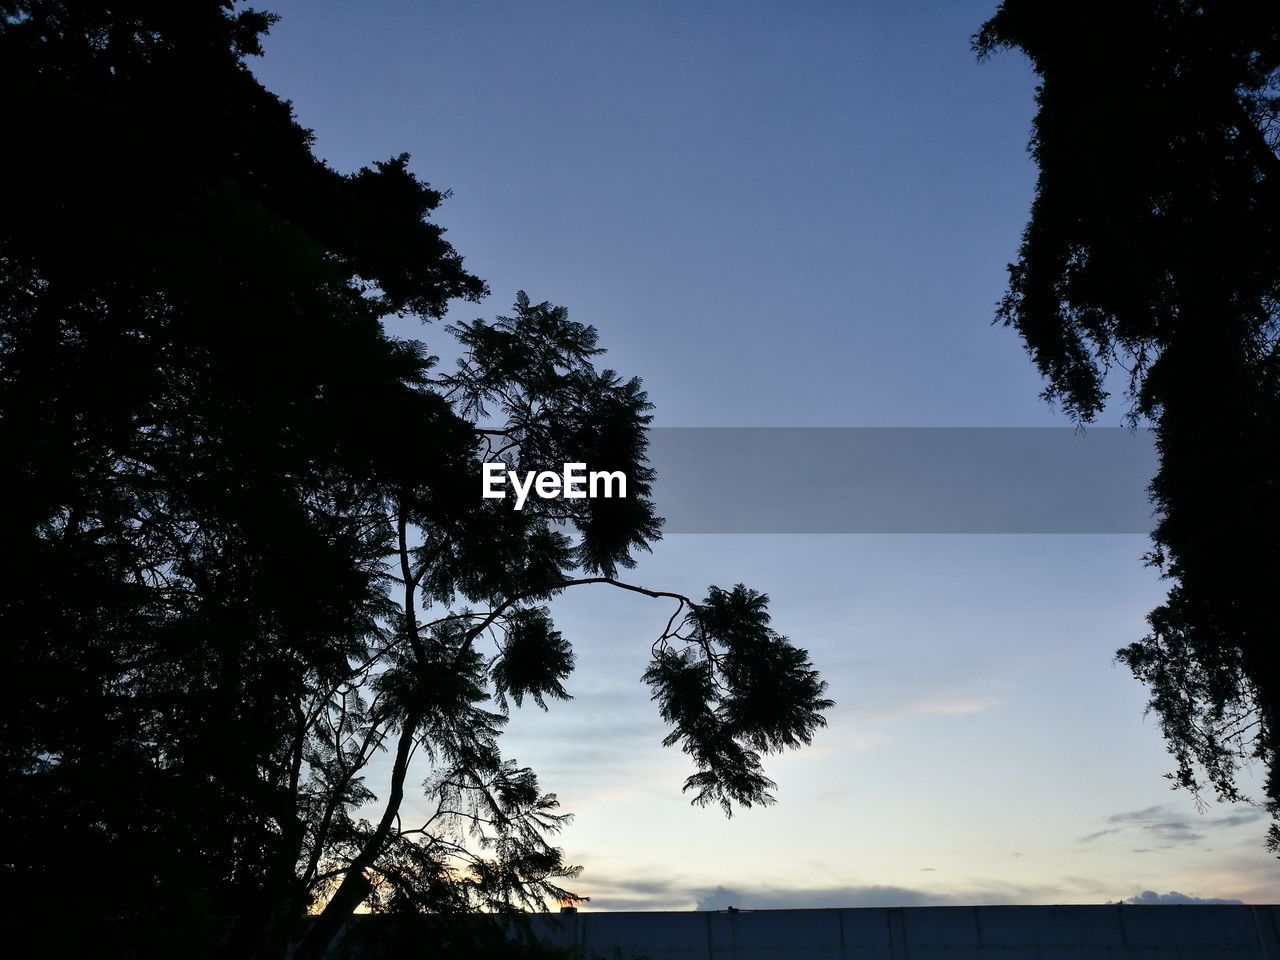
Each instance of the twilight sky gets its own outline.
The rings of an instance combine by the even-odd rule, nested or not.
[[[519,288],[598,327],[610,367],[644,378],[659,426],[1064,426],[1069,422],[1039,399],[1040,383],[1015,334],[990,323],[1028,211],[1035,171],[1026,154],[1035,77],[1012,53],[977,65],[968,44],[995,0],[571,3],[260,0],[282,16],[253,70],[316,132],[318,154],[344,172],[407,150],[421,177],[453,194],[436,217],[493,296],[454,308],[455,319],[507,313]],[[775,627],[809,650],[838,704],[812,748],[768,761],[779,803],[725,819],[717,810],[691,808],[678,789],[690,769],[683,755],[660,747],[664,729],[639,677],[668,607],[599,586],[556,602],[556,619],[579,653],[570,702],[514,715],[505,743],[577,817],[559,841],[585,872],[572,887],[602,909],[1100,902],[1156,893],[1280,902],[1280,872],[1264,848],[1261,810],[1210,803],[1204,811],[1160,777],[1172,767],[1140,686],[1111,657],[1138,636],[1162,586],[1141,561],[1147,539],[1133,535],[668,535],[627,579],[700,597],[708,584],[744,583],[771,594]],[[394,330],[445,352],[437,330],[408,321]],[[1120,424],[1120,405],[1101,422]]]

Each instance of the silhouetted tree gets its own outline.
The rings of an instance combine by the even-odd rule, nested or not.
[[[1224,800],[1243,797],[1236,774],[1242,761],[1255,758],[1268,771],[1264,796],[1273,816],[1280,816],[1280,770],[1276,770],[1280,562],[1280,311],[1280,5],[1262,2],[1159,0],[1125,3],[1006,0],[974,40],[980,56],[1006,46],[1024,51],[1041,79],[1031,150],[1040,171],[1031,217],[999,316],[1019,331],[1048,384],[1045,393],[1082,422],[1091,421],[1106,402],[1105,379],[1114,368],[1127,374],[1132,422],[1147,419],[1155,426],[1161,464],[1151,489],[1158,516],[1150,559],[1172,581],[1167,600],[1149,615],[1150,634],[1118,655],[1146,684],[1177,763],[1176,783],[1196,792],[1205,781]],[[1270,846],[1280,844],[1280,827],[1272,823]]]
[[[272,17],[216,0],[30,0],[0,3],[0,121],[8,139],[0,160],[0,483],[10,493],[0,517],[0,653],[7,689],[0,727],[0,892],[4,942],[97,956],[205,954],[280,956],[312,910],[298,956],[319,956],[356,907],[395,912],[507,911],[573,895],[559,884],[576,873],[549,841],[566,819],[529,769],[501,756],[497,740],[511,705],[563,696],[574,656],[545,605],[568,587],[604,583],[668,599],[676,606],[646,680],[697,770],[686,786],[700,803],[770,802],[759,754],[810,741],[829,703],[806,655],[769,629],[765,598],[741,587],[695,602],[616,579],[659,534],[645,458],[648,403],[638,383],[595,368],[596,334],[558,308],[519,297],[513,317],[448,328],[466,350],[456,371],[440,372],[421,344],[388,337],[381,320],[393,313],[440,319],[448,301],[486,293],[428,217],[445,196],[415,178],[404,155],[343,176],[314,157],[311,137],[245,67]],[[627,499],[531,500],[522,511],[480,496],[480,457],[528,470],[573,461],[628,474]],[[400,811],[411,769],[421,771],[436,812],[422,824],[404,823]],[[391,760],[387,783],[371,782],[370,759],[385,749]]]
[[[342,682],[312,698],[300,742],[308,772],[297,903],[286,904],[286,918],[308,903],[324,905],[297,957],[318,957],[352,911],[362,904],[392,911],[504,912],[577,898],[559,883],[578,874],[546,840],[564,824],[554,794],[541,794],[534,772],[500,756],[497,740],[511,706],[568,696],[563,684],[575,664],[571,646],[551,621],[545,601],[569,588],[603,584],[675,602],[645,678],[673,730],[665,743],[681,745],[696,765],[685,786],[700,804],[718,802],[723,808],[773,802],[759,755],[809,742],[830,702],[806,654],[770,629],[766,598],[740,585],[730,592],[713,587],[703,601],[623,582],[616,577],[658,534],[645,458],[648,403],[638,383],[592,365],[599,350],[594,329],[570,321],[565,309],[531,302],[521,293],[513,317],[449,327],[466,351],[456,370],[431,381],[465,423],[460,485],[453,489],[401,486],[384,521],[397,567],[389,577],[400,606]],[[627,498],[530,500],[517,512],[507,501],[479,500],[475,457],[477,436],[484,460],[500,459],[521,472],[580,462],[626,474]],[[425,787],[436,808],[422,823],[402,823],[400,811],[411,758],[417,750],[429,766]],[[360,775],[382,743],[394,754],[389,789],[375,799]],[[378,822],[354,821],[356,810],[377,798]]]

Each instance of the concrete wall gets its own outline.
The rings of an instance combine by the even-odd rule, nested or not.
[[[942,960],[1083,960],[1087,958],[1165,958],[1177,960],[1280,960],[1280,906],[1192,905],[1147,906],[1107,905],[1099,906],[1014,906],[878,908],[701,912],[569,913],[532,918],[539,937],[561,946],[582,948],[584,956],[623,960]]]

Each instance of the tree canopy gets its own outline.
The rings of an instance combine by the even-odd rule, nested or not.
[[[696,600],[618,579],[660,534],[645,456],[649,405],[639,381],[599,367],[596,330],[520,293],[510,317],[431,329],[460,343],[464,359],[446,371],[421,343],[389,337],[382,321],[393,314],[440,320],[449,302],[487,294],[431,218],[446,195],[417,178],[404,155],[343,175],[314,157],[311,135],[247,68],[273,18],[220,0],[17,0],[0,4],[0,79],[8,146],[0,159],[0,483],[11,493],[1,517],[0,648],[9,689],[0,724],[0,881],[6,941],[105,956],[170,956],[177,942],[186,953],[278,957],[304,933],[296,957],[320,957],[353,909],[438,915],[515,910],[564,898],[576,870],[551,841],[567,819],[530,769],[501,754],[498,739],[513,707],[566,697],[575,654],[546,606],[566,589],[606,583],[673,604],[644,680],[695,770],[685,785],[699,804],[748,805],[772,801],[760,755],[810,742],[830,702],[807,654],[771,629],[765,596],[740,585]],[[572,461],[628,475],[626,499],[531,500],[523,511],[479,496],[482,458],[528,471]],[[416,825],[401,814],[416,777],[436,812]],[[371,780],[379,751],[390,760],[386,782]]]
[[[1280,685],[1276,584],[1280,576],[1280,38],[1280,7],[1273,3],[1161,0],[1127,3],[1005,1],[974,39],[980,56],[1004,47],[1024,51],[1040,79],[1031,151],[1039,169],[1035,200],[999,317],[1018,331],[1047,383],[1045,395],[1087,424],[1105,408],[1109,378],[1126,377],[1130,419],[1153,424],[1161,461],[1151,489],[1157,516],[1150,559],[1172,583],[1165,602],[1149,614],[1150,634],[1118,655],[1151,689],[1151,703],[1177,762],[1176,783],[1195,791],[1207,785],[1225,800],[1245,798],[1237,775],[1242,763],[1257,761],[1267,773],[1263,800],[1280,819],[1280,782],[1275,741]],[[1280,845],[1280,822],[1272,822],[1270,846]]]

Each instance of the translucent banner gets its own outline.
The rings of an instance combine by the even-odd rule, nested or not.
[[[667,533],[1148,533],[1155,523],[1147,489],[1158,461],[1152,432],[1117,428],[694,428],[651,429],[650,461],[658,473],[653,493]]]

